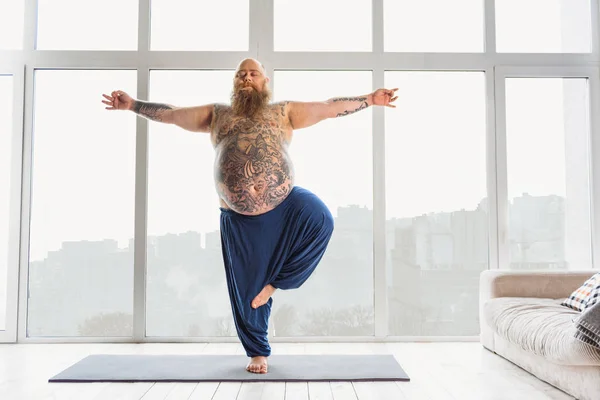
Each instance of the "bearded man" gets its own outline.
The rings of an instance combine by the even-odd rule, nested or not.
[[[150,120],[175,125],[188,131],[209,133],[215,151],[214,176],[216,190],[220,203],[220,227],[223,259],[233,317],[238,336],[250,361],[245,369],[254,373],[267,373],[267,358],[271,353],[267,330],[273,301],[272,296],[276,289],[286,290],[299,288],[311,275],[325,253],[334,228],[333,217],[324,203],[310,191],[295,185],[293,164],[287,151],[294,131],[311,126],[326,119],[346,116],[375,105],[393,107],[395,89],[379,89],[372,93],[354,97],[337,97],[325,101],[307,102],[290,101],[270,103],[271,95],[264,66],[255,59],[244,59],[238,66],[235,73],[230,105],[212,104],[190,107],[179,107],[133,99],[125,92],[118,90],[104,96],[107,110],[129,110]]]

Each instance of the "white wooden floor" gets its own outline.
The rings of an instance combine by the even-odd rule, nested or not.
[[[68,400],[139,400],[184,400],[248,400],[253,399],[270,400],[319,399],[384,400],[388,399],[409,400],[487,400],[491,399],[564,400],[573,398],[545,383],[498,356],[486,350],[478,343],[314,343],[272,344],[273,354],[393,354],[411,378],[411,382],[381,382],[235,383],[231,382],[215,383],[47,383],[48,379],[89,354],[103,353],[120,354],[243,354],[241,346],[235,343],[168,344],[18,344],[0,345],[0,400]]]

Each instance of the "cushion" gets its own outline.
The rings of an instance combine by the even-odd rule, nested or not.
[[[492,299],[484,304],[484,315],[489,325],[494,329],[495,333],[524,350],[545,358],[554,363],[564,365],[600,365],[600,350],[575,338],[576,327],[572,320],[581,313],[561,305],[562,299],[519,298],[515,297],[501,297]]]
[[[600,273],[597,274],[597,277],[595,287],[593,287],[583,310],[584,312],[591,308],[593,306],[598,303],[600,303]]]
[[[594,305],[587,307],[575,321],[575,325],[577,330],[575,336],[578,339],[596,348],[600,349],[600,303],[595,303]]]
[[[590,307],[598,301],[599,301],[600,289],[600,273],[596,273],[586,281],[567,298],[563,300],[562,305],[577,311],[584,311],[586,307]]]

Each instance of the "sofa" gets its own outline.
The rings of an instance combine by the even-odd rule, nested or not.
[[[486,270],[480,274],[479,312],[480,324],[480,341],[485,348],[503,357],[542,380],[581,400],[600,400],[600,350],[575,338],[576,327],[574,321],[580,314],[580,312],[561,305],[562,301],[578,288],[597,271],[532,271]]]

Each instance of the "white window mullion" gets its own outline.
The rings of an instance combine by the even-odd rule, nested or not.
[[[23,140],[22,186],[21,195],[22,202],[21,207],[21,226],[19,272],[20,285],[18,328],[18,341],[23,342],[27,337],[27,324],[29,289],[29,277],[30,217],[31,202],[32,162],[33,153],[32,148],[33,114],[34,86],[34,71],[32,67],[28,67],[25,71],[24,113]]]
[[[599,29],[600,21],[600,13],[599,0],[591,0],[591,19],[592,47],[592,51],[593,59],[600,62],[600,27]]]
[[[29,58],[32,54],[36,46],[37,36],[37,28],[38,0],[25,0],[24,9],[24,20],[23,43],[23,51]]]
[[[251,39],[253,36],[253,31],[256,39],[256,51],[251,55],[264,65],[267,76],[271,79],[270,83],[270,87],[273,92],[275,91],[275,81],[274,72],[276,65],[273,59],[274,37],[274,0],[260,0],[258,1],[252,1],[250,12],[251,17],[250,24],[251,29],[250,32]]]
[[[148,121],[144,118],[137,118],[136,122],[135,205],[134,228],[134,277],[133,300],[133,340],[137,342],[145,341],[146,315],[146,287],[147,265],[147,209],[148,201],[147,197],[148,189]],[[150,37],[150,0],[139,0],[138,45],[139,60],[137,82],[137,98],[147,100],[149,96],[149,70],[148,65]]]
[[[374,333],[376,337],[381,338],[385,337],[389,334],[388,325],[389,318],[388,307],[388,300],[386,268],[386,238],[385,159],[385,110],[381,107],[374,107],[372,119],[373,127],[373,240],[374,323]],[[385,87],[385,72],[382,64],[384,32],[383,25],[384,14],[383,5],[383,0],[373,0],[372,5],[373,53],[375,59],[373,65],[373,90]]]
[[[496,229],[497,241],[491,245],[496,247],[497,254],[496,256],[497,268],[508,265],[509,261],[508,220],[508,199],[507,176],[507,154],[506,131],[506,100],[505,77],[496,67],[494,70],[494,80],[495,118],[495,177],[496,181],[495,194],[495,201],[496,205],[495,209],[490,205],[490,213],[495,213],[490,220],[494,220],[497,225]],[[492,196],[492,191],[488,194]],[[490,258],[490,262],[495,261]]]
[[[271,19],[264,13],[268,13],[269,7],[272,11],[272,2],[267,0],[252,0],[249,5],[249,49],[250,57],[253,57],[262,62],[261,57],[263,53],[269,46],[267,35],[269,30],[272,30],[272,17]]]
[[[493,61],[486,68],[486,105],[487,115],[486,124],[487,128],[486,133],[486,141],[487,155],[486,159],[487,171],[488,205],[488,269],[499,269],[500,238],[499,231],[501,224],[498,211],[499,206],[506,207],[502,200],[499,200],[498,194],[497,165],[497,140],[496,111],[495,78]],[[485,54],[486,60],[494,60],[497,59],[496,51],[495,0],[485,0],[484,7]]]
[[[592,235],[592,260],[594,269],[600,269],[600,172],[600,95],[599,70],[595,68],[589,79],[590,101],[590,127],[591,139],[590,143],[591,149],[591,193],[592,197],[591,201]],[[598,4],[594,0],[592,4]]]
[[[498,105],[496,96],[495,75],[495,68],[491,67],[485,70],[486,84],[486,108],[487,112],[486,121],[486,147],[487,151],[486,164],[487,168],[488,208],[488,269],[498,269],[499,265],[500,241],[499,228],[503,226],[504,220],[500,221],[498,212],[499,207],[506,208],[506,197],[498,198],[499,191],[497,169],[499,165],[497,161],[500,157],[497,150],[497,138],[498,134],[496,122],[497,109]],[[506,154],[504,151],[503,156],[505,161]],[[506,170],[503,175],[506,176]],[[502,228],[506,230],[507,226]]]
[[[496,49],[495,10],[495,0],[485,0],[484,8],[485,50],[485,54],[496,54]]]

